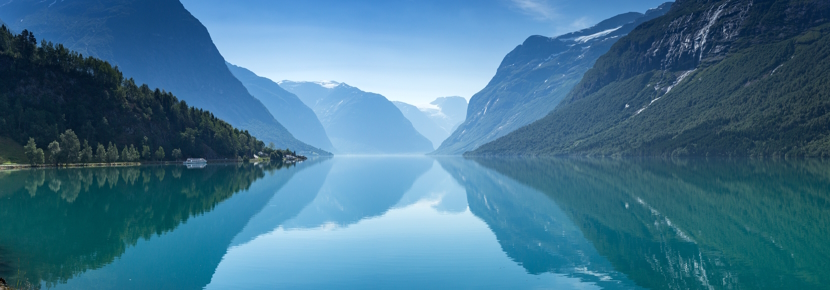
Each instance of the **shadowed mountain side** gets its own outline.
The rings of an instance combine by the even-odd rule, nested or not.
[[[296,95],[315,112],[326,131],[337,152],[341,154],[419,154],[433,151],[432,143],[415,129],[411,123],[392,102],[382,95],[365,92],[345,84],[334,82],[303,82],[281,81],[280,86]]]
[[[331,225],[344,227],[364,219],[381,215],[398,203],[401,198],[413,185],[417,179],[433,166],[433,159],[418,157],[380,157],[358,158],[340,157],[332,160],[331,170],[322,187],[312,203],[307,206],[295,217],[282,224],[285,229],[308,228],[314,228],[326,225]],[[366,182],[366,176],[374,177],[373,182]]]
[[[200,170],[188,170],[182,167],[147,167],[18,171],[0,179],[4,198],[0,199],[0,216],[4,222],[0,235],[0,247],[15,255],[2,258],[21,262],[12,266],[25,274],[16,278],[13,273],[1,272],[0,276],[45,283],[47,287],[69,282],[73,285],[96,285],[114,289],[137,288],[168,288],[171,281],[177,281],[177,289],[201,288],[206,285],[232,239],[282,184],[266,184],[272,188],[264,189],[254,181],[264,177],[267,169],[252,166],[212,165]],[[274,173],[288,179],[297,169],[283,169]],[[108,278],[102,279],[95,274],[83,275],[90,271],[101,271]],[[6,186],[6,180],[24,180],[22,188],[15,182]],[[142,283],[129,283],[128,278],[141,279]],[[137,255],[145,258],[133,261],[129,258]],[[149,255],[159,259],[145,259]]]
[[[639,25],[669,11],[672,3],[666,3],[643,14],[631,12],[618,15],[603,21],[592,27],[553,38],[536,35],[528,38],[504,58],[495,75],[485,88],[471,98],[465,120],[441,146],[434,154],[441,155],[458,155],[476,148],[542,118],[552,111],[580,80],[587,71],[593,66],[597,59],[608,51],[612,45]]]
[[[658,289],[818,289],[830,282],[824,272],[830,264],[830,247],[821,241],[829,235],[830,209],[830,178],[827,166],[818,162],[790,163],[763,162],[691,161],[679,164],[647,160],[639,162],[599,160],[549,159],[475,159],[481,164],[540,190],[555,200],[602,255],[608,258],[617,270],[625,274],[642,287]]]
[[[316,198],[329,175],[334,162],[329,158],[307,160],[297,166],[304,169],[298,172],[278,191],[274,195],[261,211],[249,221],[243,230],[236,236],[231,244],[232,247],[247,243],[259,236],[275,230],[288,220],[295,217]],[[269,178],[261,182],[270,182]]]
[[[616,271],[608,261],[599,254],[555,202],[545,195],[483,166],[460,158],[436,158],[442,167],[466,188],[470,211],[484,221],[497,237],[503,251],[513,260],[526,269],[528,273],[536,275],[548,272],[577,277],[581,280],[593,282],[606,289],[625,289],[638,288],[625,275]]]
[[[665,15],[641,25],[620,40],[600,58],[555,110],[540,120],[484,145],[469,154],[480,156],[575,156],[748,157],[830,157],[830,14],[830,0],[720,0],[716,1],[680,1]]]
[[[107,61],[120,69],[127,78],[134,78],[137,83],[146,83],[152,88],[159,88],[174,94],[191,105],[212,112],[219,118],[254,135],[267,143],[272,141],[280,148],[289,148],[299,151],[320,151],[295,139],[271,114],[260,101],[251,96],[245,88],[229,71],[222,56],[214,44],[206,28],[176,0],[112,0],[104,1],[88,0],[60,1],[16,0],[5,3],[0,11],[0,17],[9,21],[10,28],[16,31],[27,29],[35,34],[38,38],[62,44],[70,50]]]
[[[327,151],[333,151],[333,147],[326,133],[324,128],[313,111],[307,106],[295,95],[283,89],[276,83],[269,79],[257,75],[245,68],[226,63],[227,66],[233,75],[242,82],[250,94],[262,102],[278,122],[284,126],[297,139],[310,145],[315,146]]]

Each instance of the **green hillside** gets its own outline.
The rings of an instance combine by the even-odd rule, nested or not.
[[[0,137],[0,164],[25,164],[27,159],[24,153],[24,149],[21,145],[14,141],[8,138]]]
[[[609,53],[601,57],[558,108],[541,120],[476,150],[470,155],[569,155],[698,156],[789,156],[830,157],[830,23],[830,3],[823,1],[686,1],[676,4],[667,15],[642,25],[614,45]]]
[[[165,148],[170,159],[172,149],[180,149],[183,157],[230,158],[257,153],[265,145],[246,131],[241,131],[214,116],[211,112],[191,107],[168,92],[152,90],[146,85],[139,86],[131,79],[125,79],[120,71],[104,61],[89,57],[84,57],[59,45],[43,42],[38,46],[34,35],[24,30],[20,35],[14,35],[4,25],[0,30],[0,136],[7,137],[19,144],[26,144],[29,138],[34,138],[39,148],[46,148],[48,143],[59,139],[59,135],[69,129],[73,130],[81,141],[86,140],[92,146],[112,142],[120,148],[131,145],[140,148],[147,145],[154,152],[160,147]],[[16,160],[20,162],[19,151]]]

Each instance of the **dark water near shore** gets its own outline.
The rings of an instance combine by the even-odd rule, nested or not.
[[[413,157],[341,157],[304,162],[295,166],[257,165],[211,165],[198,170],[177,166],[33,170],[0,172],[0,276],[12,282],[26,280],[45,289],[608,289],[830,289],[830,163],[805,161],[793,162],[691,160],[682,162],[561,159],[480,159]]]

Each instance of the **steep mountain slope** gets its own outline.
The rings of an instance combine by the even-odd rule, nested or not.
[[[830,2],[820,0],[764,1],[687,1],[676,4],[667,15],[642,25],[620,41],[596,63],[560,106],[544,119],[482,147],[471,154],[478,155],[552,155],[575,154],[583,155],[710,156],[830,156],[830,36]]]
[[[241,67],[226,63],[232,74],[247,88],[248,92],[261,101],[270,112],[277,120],[281,124],[295,137],[301,141],[324,150],[332,151],[333,147],[322,125],[312,110],[307,106],[295,95],[283,89],[276,83],[269,79],[261,77],[246,69]]]
[[[335,82],[328,82],[320,83],[283,81],[279,83],[286,90],[295,94],[307,105],[312,108],[325,128],[328,135],[338,153],[355,154],[401,154],[426,153],[433,150],[431,142],[417,131],[396,106],[382,95],[364,92],[354,87]]]
[[[397,101],[392,102],[411,123],[418,132],[432,142],[433,146],[437,147],[449,136],[449,132],[440,126],[425,112],[415,106],[405,103]]]
[[[60,1],[16,0],[7,2],[0,7],[0,17],[8,21],[11,29],[15,31],[30,30],[38,36],[63,45],[86,56],[93,56],[110,62],[136,81],[174,93],[192,105],[213,112],[220,118],[236,126],[247,130],[267,142],[273,142],[278,146],[304,151],[315,149],[297,140],[281,125],[276,121],[262,104],[250,95],[238,80],[228,71],[223,58],[214,45],[205,27],[176,0],[116,0],[100,1],[90,0]]]
[[[82,140],[93,146],[114,143],[119,149],[131,145],[140,149],[145,145],[155,150],[161,146],[169,153],[174,149],[181,149],[182,157],[231,158],[244,155],[251,156],[263,148],[263,142],[217,118],[210,112],[191,107],[171,94],[157,90],[152,90],[146,85],[139,86],[131,79],[124,79],[122,73],[105,62],[91,57],[84,58],[60,45],[55,46],[51,43],[42,43],[38,47],[36,38],[26,30],[16,36],[4,28],[0,30],[0,136],[8,137],[20,144],[26,144],[31,137],[40,148],[46,148],[48,143],[59,139],[59,135],[70,128],[77,135],[76,150],[80,150]],[[61,140],[60,146],[66,149],[68,144]]]
[[[597,59],[608,51],[612,45],[642,23],[662,15],[668,11],[672,4],[666,3],[645,13],[625,13],[603,21],[593,27],[553,38],[533,35],[507,55],[502,62],[495,76],[485,88],[471,98],[466,119],[442,145],[434,154],[443,155],[453,155],[476,149],[483,144],[494,140],[543,117],[556,107],[594,64]]]

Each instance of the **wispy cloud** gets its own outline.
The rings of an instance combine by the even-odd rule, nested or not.
[[[557,15],[555,8],[549,4],[547,0],[510,0],[513,5],[524,13],[529,15],[539,20],[553,20]]]

